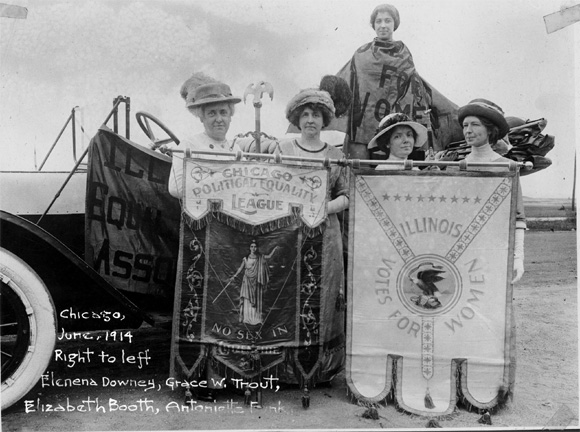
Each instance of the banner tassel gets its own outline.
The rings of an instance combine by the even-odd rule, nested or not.
[[[307,410],[310,406],[310,392],[308,386],[306,385],[303,390],[303,394],[301,399],[303,408]]]
[[[377,408],[373,406],[371,406],[366,409],[361,416],[362,418],[374,420],[378,420],[379,418],[379,414]]]
[[[335,307],[336,311],[342,311],[346,310],[346,304],[345,300],[344,295],[341,291],[336,298]]]
[[[429,392],[429,388],[427,386],[426,393],[424,399],[424,403],[426,408],[431,409],[435,408],[435,405],[431,397]]]

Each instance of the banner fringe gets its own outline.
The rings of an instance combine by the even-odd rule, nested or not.
[[[309,238],[313,238],[324,233],[328,220],[326,219],[316,227],[312,228],[305,225],[300,217],[300,208],[296,207],[291,208],[293,214],[257,225],[248,224],[232,216],[227,215],[220,211],[220,202],[211,202],[211,211],[199,219],[195,219],[184,212],[182,214],[185,222],[191,230],[196,231],[203,229],[212,218],[240,232],[247,234],[256,236],[284,228],[294,224],[300,225],[303,233]]]
[[[494,414],[506,407],[513,396],[512,390],[510,387],[500,386],[497,393],[497,403],[493,406],[484,405],[480,406],[471,403],[464,394],[462,389],[463,369],[466,359],[455,360],[458,366],[456,370],[455,378],[456,382],[456,390],[458,398],[458,403],[456,403],[469,412],[476,412],[481,415],[486,411],[488,411],[492,414]]]

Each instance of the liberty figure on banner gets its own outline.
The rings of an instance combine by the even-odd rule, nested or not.
[[[269,274],[268,261],[280,247],[276,246],[269,254],[265,255],[259,253],[256,241],[252,241],[250,245],[250,252],[248,256],[243,258],[241,265],[233,276],[229,279],[228,284],[232,283],[239,274],[243,272],[243,277],[240,290],[239,317],[239,322],[252,325],[260,324],[263,322],[262,315],[262,294],[267,289],[269,281]]]

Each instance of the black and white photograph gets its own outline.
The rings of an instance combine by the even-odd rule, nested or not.
[[[576,184],[580,97],[580,2],[573,0],[412,0],[384,2],[361,0],[0,0],[0,257],[1,429],[7,431],[390,430],[567,430],[580,428]]]

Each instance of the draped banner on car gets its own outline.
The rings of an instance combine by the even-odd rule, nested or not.
[[[347,333],[347,382],[352,393],[359,401],[370,403],[393,400],[406,411],[421,415],[444,415],[452,412],[458,400],[479,408],[489,408],[501,402],[511,393],[515,366],[512,333],[512,288],[513,244],[517,177],[515,172],[374,171],[368,172],[356,171],[351,179]]]
[[[222,376],[239,376],[253,379],[263,373],[277,373],[278,368],[291,363],[303,381],[315,377],[322,361],[320,348],[326,343],[321,336],[325,325],[320,296],[320,287],[323,258],[323,238],[329,170],[322,166],[301,166],[248,161],[216,160],[184,158],[184,193],[179,262],[176,286],[171,357],[171,375],[189,377],[201,374],[209,361]],[[312,348],[307,354],[299,350],[304,347]]]
[[[85,221],[85,260],[113,286],[125,291],[171,298],[173,294],[179,237],[179,224],[180,214],[179,201],[169,195],[167,187],[172,159],[131,142],[103,126],[91,141],[89,150]]]

